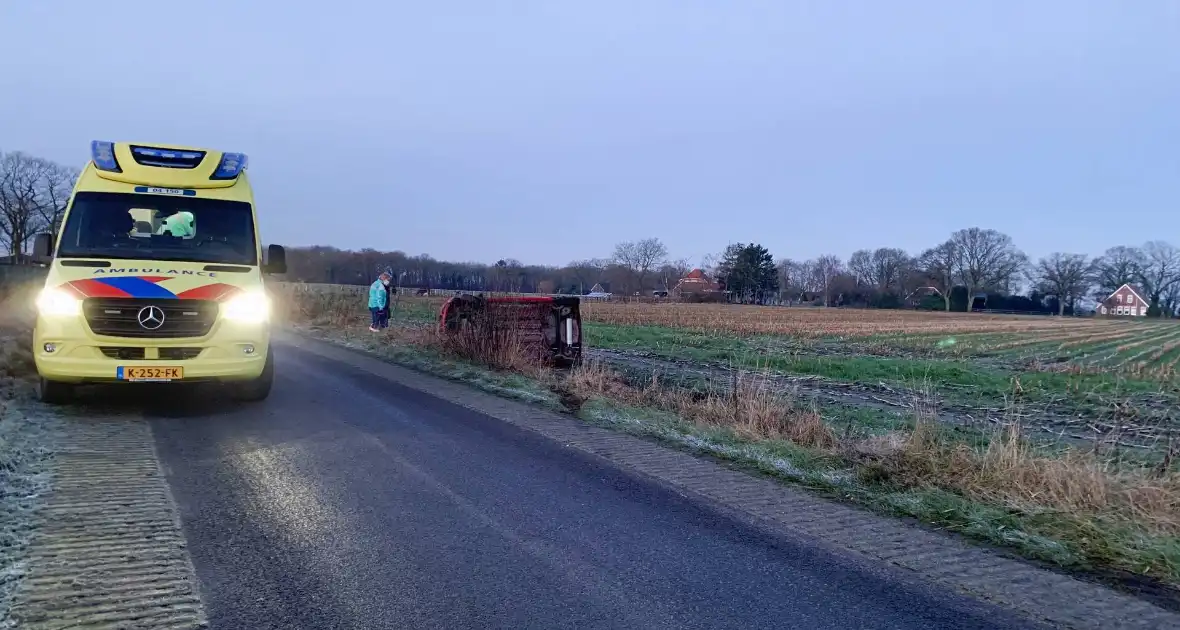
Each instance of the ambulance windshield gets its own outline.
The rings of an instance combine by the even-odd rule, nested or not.
[[[69,211],[58,253],[63,258],[89,257],[158,260],[254,265],[258,260],[251,207],[248,203],[181,196],[83,192],[77,194]]]

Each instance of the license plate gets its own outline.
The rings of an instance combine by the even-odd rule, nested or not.
[[[142,382],[166,382],[174,380],[179,380],[183,378],[183,367],[117,367],[117,375],[119,380]]]

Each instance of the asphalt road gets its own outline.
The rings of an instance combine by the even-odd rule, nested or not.
[[[194,392],[181,399],[130,403],[149,418],[188,540],[213,629],[448,628],[798,628],[811,630],[861,628],[1024,628],[1004,612],[961,596],[899,579],[893,572],[841,556],[808,541],[768,535],[652,482],[503,422],[290,346],[278,347],[276,387],[267,403],[245,406],[222,403],[211,393]]]

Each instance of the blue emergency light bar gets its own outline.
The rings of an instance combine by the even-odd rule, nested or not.
[[[111,172],[122,172],[114,153],[114,143],[107,141],[100,141],[94,140],[91,144],[92,159],[96,167],[100,170]]]
[[[131,152],[136,162],[148,166],[175,168],[195,168],[204,158],[207,152],[137,146],[131,146]],[[92,161],[99,170],[121,173],[122,169],[115,154],[115,142],[94,140],[91,144]],[[227,153],[222,154],[221,160],[210,179],[217,180],[228,180],[236,178],[248,167],[248,157],[243,153]]]
[[[242,153],[224,153],[220,162],[211,179],[220,180],[236,178],[247,167],[248,159],[246,155]]]
[[[204,156],[204,152],[197,152],[159,149],[144,147],[132,147],[133,153],[143,156],[170,159],[199,159]]]

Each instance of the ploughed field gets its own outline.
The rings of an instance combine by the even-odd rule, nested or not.
[[[697,389],[725,390],[738,372],[754,372],[783,393],[811,400],[835,422],[852,415],[860,422],[888,424],[921,412],[970,429],[1018,423],[1030,433],[1047,439],[1101,442],[1136,453],[1165,453],[1172,437],[1180,438],[1180,325],[1167,321],[796,307],[583,301],[582,309],[587,356],[608,365],[638,383],[655,379]],[[358,327],[368,318],[364,302],[367,288],[329,285],[286,285],[280,290],[300,292],[298,303],[335,321],[355,317]],[[394,325],[423,326],[433,321],[444,298],[400,296],[394,305]]]
[[[1125,374],[1171,380],[1180,364],[1180,327],[1170,322],[1086,318],[929,312],[923,311],[748,306],[713,304],[633,304],[600,302],[583,305],[583,315],[591,322],[620,326],[663,327],[717,335],[754,338],[765,344],[770,351],[779,346],[801,352],[886,356],[1006,360],[1019,365],[1058,372],[1115,370]]]

